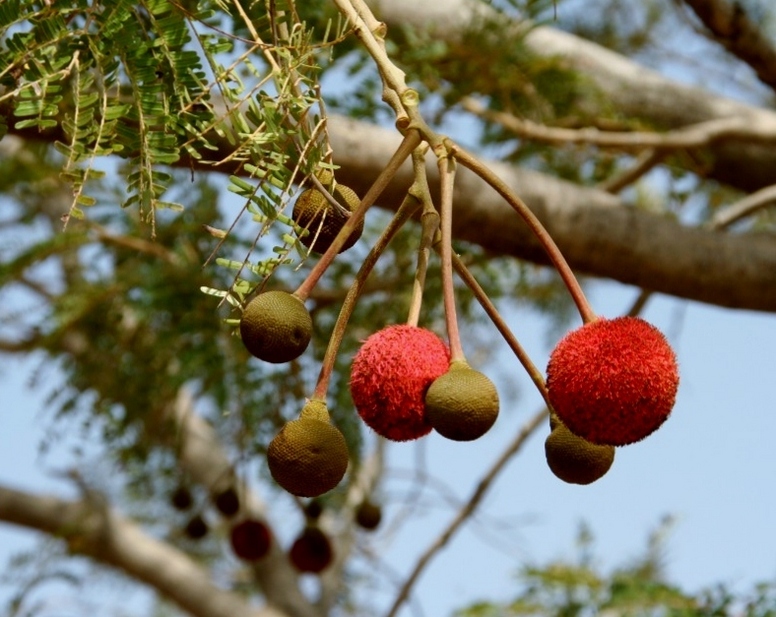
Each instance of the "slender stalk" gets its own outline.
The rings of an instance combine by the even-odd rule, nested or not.
[[[598,318],[585,296],[578,281],[553,239],[536,216],[520,198],[492,171],[458,145],[449,143],[450,150],[454,157],[463,165],[471,170],[498,192],[521,217],[525,221],[544,249],[552,263],[558,272],[572,297],[585,324],[593,321]]]
[[[309,180],[317,190],[321,193],[328,203],[332,205],[337,211],[341,215],[348,218],[351,214],[350,210],[343,205],[339,203],[329,191],[314,174],[309,176]],[[334,191],[335,184],[332,182],[332,188]]]
[[[416,148],[413,152],[413,163],[415,179],[410,191],[423,204],[423,210],[421,216],[421,234],[418,255],[418,260],[413,284],[413,288],[407,320],[408,325],[417,326],[419,320],[430,249],[439,227],[439,214],[435,209],[432,202],[426,174],[425,158],[426,148]]]
[[[525,350],[511,331],[495,306],[463,262],[457,255],[452,255],[453,267],[474,295],[528,374],[547,405],[550,406],[549,397],[544,378],[542,373],[532,361]]]
[[[384,230],[364,260],[354,280],[347,293],[330,337],[324,357],[315,390],[311,398],[325,400],[330,379],[341,343],[350,318],[365,284],[371,272],[390,241],[409,218],[416,212],[420,205],[416,198],[408,193],[390,222]]]
[[[413,289],[407,321],[408,325],[417,326],[419,321],[430,250],[435,236],[439,228],[439,215],[431,204],[424,203],[421,219],[421,234],[416,271],[413,283]]]
[[[411,130],[406,133],[402,142],[378,177],[362,199],[360,204],[348,219],[330,246],[310,272],[307,277],[294,293],[299,298],[303,301],[307,299],[310,293],[326,270],[332,262],[352,232],[363,221],[367,208],[377,200],[402,164],[420,143],[422,139],[416,130]]]
[[[546,418],[547,410],[543,409],[526,422],[519,432],[478,483],[468,500],[461,508],[445,529],[420,557],[411,573],[406,579],[386,617],[395,617],[403,604],[407,600],[414,585],[431,560],[450,540],[459,529],[472,515],[499,474],[514,455],[518,453],[527,440]]]
[[[441,269],[444,310],[452,362],[465,360],[461,343],[456,312],[452,270],[452,207],[455,170],[455,161],[446,155],[438,159],[441,187],[440,205],[441,227]]]

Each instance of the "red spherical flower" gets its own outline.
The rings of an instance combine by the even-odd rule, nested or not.
[[[405,441],[419,438],[429,433],[432,429],[425,416],[425,395],[430,384],[448,370],[450,359],[449,350],[443,341],[433,332],[419,327],[407,325],[392,325],[369,336],[354,358],[351,373],[350,390],[357,411],[366,424],[382,436],[395,441]]]
[[[649,323],[637,317],[621,317],[613,319],[598,319],[571,332],[560,341],[551,354],[547,370],[547,388],[553,409],[563,423],[575,434],[592,443],[619,446],[639,441],[653,432],[667,419],[674,405],[679,379],[676,357],[663,334]]]
[[[247,519],[238,523],[232,527],[230,535],[230,541],[234,554],[241,559],[248,561],[256,561],[262,558],[268,553],[271,543],[271,535],[267,525],[258,520],[251,519]]]

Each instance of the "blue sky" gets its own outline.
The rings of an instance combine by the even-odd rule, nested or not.
[[[538,563],[572,555],[580,522],[588,523],[595,537],[594,552],[606,570],[643,554],[648,534],[666,514],[677,518],[666,546],[665,562],[669,579],[690,591],[721,582],[746,591],[753,582],[776,578],[776,500],[771,489],[776,457],[772,442],[776,420],[771,412],[776,316],[723,309],[656,296],[643,314],[669,336],[680,361],[681,384],[674,412],[662,428],[641,443],[618,449],[614,465],[606,477],[587,487],[568,485],[556,479],[546,467],[542,445],[547,432],[544,428],[509,465],[485,501],[483,525],[471,524],[432,564],[416,589],[429,615],[441,615],[478,597],[508,599],[515,589],[513,574],[522,563]],[[441,475],[460,498],[469,495],[483,467],[489,466],[522,423],[541,403],[514,359],[500,349],[499,370],[511,361],[521,391],[516,400],[506,401],[495,430],[473,444],[453,444],[435,436],[430,439],[426,456],[429,472]],[[389,552],[401,572],[409,572],[413,558],[427,547],[454,513],[445,507],[433,509]],[[634,290],[612,283],[594,285],[591,299],[598,313],[609,317],[623,313],[634,297]],[[541,324],[533,315],[517,313],[509,317],[517,334],[535,332],[524,340],[538,365],[548,354]],[[488,534],[487,542],[477,530],[493,520],[512,524],[511,529]],[[412,465],[412,452],[393,452],[398,465]]]
[[[419,581],[414,594],[428,615],[446,615],[453,609],[482,598],[508,599],[515,589],[514,573],[520,565],[572,555],[580,521],[588,523],[595,536],[595,553],[608,569],[642,553],[648,532],[668,513],[678,520],[667,544],[666,565],[669,578],[690,591],[721,581],[743,591],[756,581],[776,578],[776,501],[771,490],[776,459],[771,437],[776,433],[776,415],[772,414],[773,351],[776,347],[776,316],[723,309],[656,296],[643,314],[669,336],[679,358],[682,379],[674,412],[661,429],[641,443],[618,449],[614,467],[601,481],[586,487],[568,485],[556,479],[546,467],[543,451],[544,427],[504,470],[477,515],[434,560]],[[517,396],[503,400],[501,417],[492,431],[476,443],[454,443],[434,435],[415,444],[396,444],[389,449],[388,478],[383,486],[389,521],[408,505],[409,476],[419,459],[451,496],[467,498],[478,478],[542,401],[504,344],[496,350],[498,366],[484,369],[495,374],[501,393],[517,387]],[[0,375],[0,396],[6,401],[0,462],[0,483],[70,494],[72,489],[40,465],[35,453],[42,428],[39,419],[41,396],[25,387],[34,362],[6,363]],[[382,532],[368,538],[369,546],[384,558],[396,578],[406,577],[417,557],[456,513],[433,484],[415,504],[413,514],[395,535],[388,524]],[[545,322],[529,311],[517,310],[507,316],[511,325],[541,367],[549,351]],[[624,312],[636,292],[614,283],[594,283],[590,297],[598,314],[613,316]],[[0,564],[21,548],[33,546],[33,534],[0,524]],[[387,583],[370,596],[384,608],[391,600],[391,585]],[[143,594],[135,594],[137,607],[143,607]],[[503,384],[512,371],[514,383]],[[402,615],[415,615],[408,607]],[[0,599],[8,592],[0,587]]]
[[[663,330],[675,348],[680,364],[681,382],[675,411],[663,427],[643,442],[618,450],[613,469],[600,481],[588,487],[570,486],[556,479],[545,466],[543,447],[546,428],[535,435],[499,478],[476,516],[431,563],[413,591],[426,616],[440,616],[479,599],[509,599],[515,591],[514,573],[520,565],[571,556],[580,522],[587,522],[595,537],[595,553],[608,569],[642,553],[648,533],[666,515],[676,516],[676,524],[665,548],[668,578],[690,591],[722,581],[744,591],[756,581],[776,578],[776,498],[772,489],[776,463],[776,416],[773,412],[774,354],[776,347],[776,315],[724,309],[658,296],[648,304],[643,316]],[[404,579],[420,555],[455,514],[455,508],[441,496],[467,499],[480,476],[542,402],[504,343],[494,351],[496,361],[482,369],[493,374],[503,398],[501,417],[493,430],[478,442],[459,444],[434,435],[416,444],[396,444],[388,450],[389,475],[384,485],[388,523],[410,505],[414,513],[396,534],[389,524],[367,542],[387,563],[385,585],[364,592],[383,609],[393,600],[390,579]],[[26,387],[36,362],[3,359],[0,369],[0,398],[4,403],[0,421],[0,483],[72,495],[69,484],[51,477],[56,458],[43,468],[36,452],[45,425],[41,421],[42,394]],[[539,366],[544,367],[552,342],[547,340],[546,322],[528,310],[516,309],[506,317]],[[637,293],[633,288],[602,282],[591,285],[590,299],[597,313],[609,317],[624,313]],[[0,571],[15,552],[35,546],[35,534],[0,524]],[[419,459],[424,461],[428,473],[438,479],[418,500],[408,503],[412,474]],[[144,594],[134,594],[131,608],[143,615]],[[681,79],[689,76],[680,64],[673,74]],[[7,598],[8,589],[0,585],[0,602]],[[410,605],[401,615],[416,616]],[[717,80],[712,86],[724,88],[725,80]]]

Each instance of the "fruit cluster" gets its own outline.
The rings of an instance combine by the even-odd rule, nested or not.
[[[230,486],[211,495],[211,503],[222,517],[228,520],[228,540],[232,553],[239,559],[248,563],[257,563],[269,554],[273,544],[273,536],[267,523],[262,519],[249,515],[237,516],[241,509],[240,497],[234,487]],[[332,562],[334,551],[330,539],[318,526],[317,521],[323,509],[317,501],[311,501],[305,509],[306,525],[289,547],[288,558],[293,567],[301,573],[319,574]],[[380,507],[365,500],[356,510],[356,523],[367,529],[373,529],[380,523]],[[211,530],[201,510],[190,517],[183,529],[184,534],[191,540],[202,540]],[[184,512],[194,508],[195,500],[188,486],[181,483],[170,496],[170,503],[177,510]]]
[[[588,484],[602,477],[612,465],[615,446],[624,446],[644,439],[664,423],[674,406],[679,380],[676,356],[662,333],[643,319],[628,316],[612,319],[595,319],[565,336],[552,351],[547,369],[547,392],[552,411],[551,432],[544,445],[548,464],[555,476],[569,483]]]
[[[423,229],[416,280],[408,323],[385,326],[367,338],[353,359],[349,387],[356,410],[364,423],[381,436],[394,441],[417,440],[433,431],[453,441],[469,441],[481,437],[495,424],[499,411],[499,396],[490,378],[469,366],[462,351],[455,313],[451,271],[456,268],[507,340],[545,399],[551,414],[551,431],[545,445],[548,466],[557,477],[569,483],[588,484],[602,477],[613,464],[615,447],[637,442],[656,430],[668,417],[674,404],[679,380],[675,355],[664,336],[650,324],[638,317],[600,318],[593,313],[567,265],[538,221],[531,222],[577,304],[585,324],[561,339],[549,358],[546,381],[529,360],[490,302],[451,250],[450,227],[450,186],[443,184],[442,205],[435,223],[441,231],[442,282],[448,344],[433,332],[417,325],[429,241],[439,229]],[[350,188],[335,183],[330,172],[324,172],[298,198],[292,214],[301,244],[324,255],[303,284],[295,292],[261,291],[243,309],[239,330],[246,349],[256,357],[271,363],[288,362],[302,355],[311,340],[313,323],[303,301],[334,255],[354,245],[362,233],[365,206]],[[298,497],[315,497],[332,489],[341,481],[348,467],[348,452],[343,435],[331,422],[325,400],[330,372],[346,325],[365,280],[391,236],[403,222],[401,209],[364,261],[345,300],[327,350],[316,389],[303,408],[299,418],[286,423],[270,444],[267,453],[269,471],[280,486]],[[295,554],[312,572],[327,554],[314,526],[307,526]]]

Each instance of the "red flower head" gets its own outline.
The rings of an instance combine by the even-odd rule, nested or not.
[[[429,433],[432,429],[425,416],[425,394],[431,383],[448,370],[450,360],[449,349],[438,336],[429,330],[409,325],[392,325],[369,336],[354,358],[351,373],[350,390],[357,411],[366,424],[382,436],[395,441],[405,441],[419,438]]]
[[[674,405],[679,379],[676,357],[662,333],[644,320],[634,317],[621,317],[610,320],[598,319],[571,332],[562,339],[552,352],[547,369],[547,386],[552,407],[563,423],[575,434],[592,443],[619,446],[636,442],[651,434],[667,419]]]

